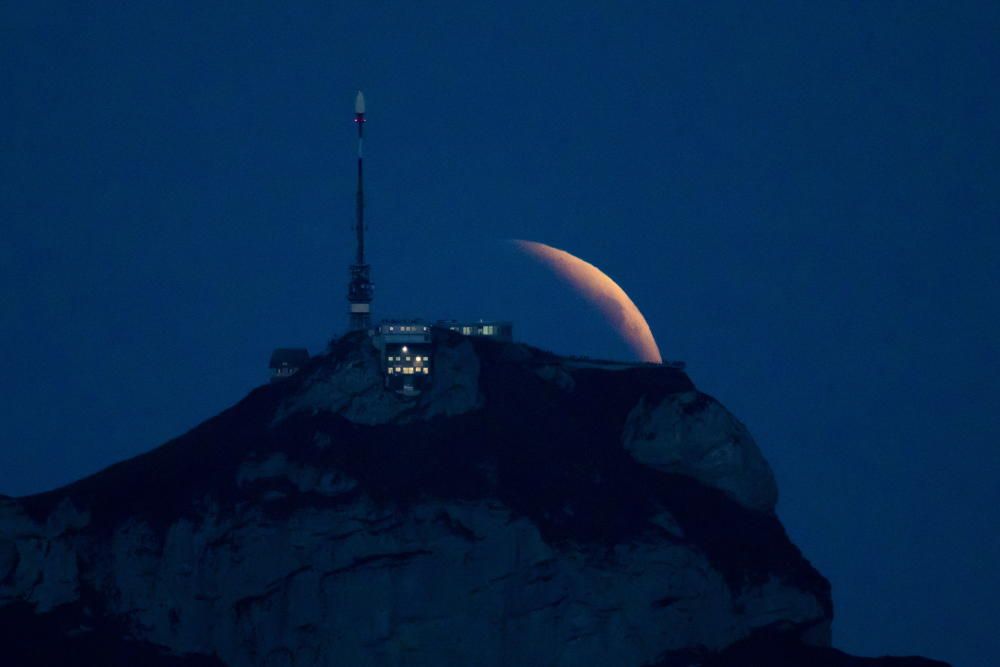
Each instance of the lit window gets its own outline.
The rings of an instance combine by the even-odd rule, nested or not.
[[[424,374],[428,374],[429,373],[429,369],[426,367],[425,366],[422,370]]]
[[[393,374],[393,371],[394,369],[390,367],[390,368],[387,369],[387,373],[389,374]]]
[[[396,367],[395,370],[397,373],[401,372],[401,368],[400,367]]]

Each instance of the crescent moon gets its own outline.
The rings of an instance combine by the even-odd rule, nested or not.
[[[574,288],[598,309],[642,361],[662,364],[662,357],[649,325],[641,312],[627,294],[617,283],[595,266],[565,251],[541,243],[524,240],[512,240],[517,247],[541,263]]]

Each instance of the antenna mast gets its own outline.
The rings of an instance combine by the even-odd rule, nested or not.
[[[364,233],[365,229],[364,212],[363,169],[363,130],[365,122],[365,100],[362,92],[358,91],[355,103],[355,120],[358,130],[356,215],[355,227],[356,237],[356,252],[355,263],[350,266],[350,280],[348,292],[349,310],[349,331],[368,330],[371,325],[371,303],[373,299],[373,285],[370,279],[370,267],[365,261]]]

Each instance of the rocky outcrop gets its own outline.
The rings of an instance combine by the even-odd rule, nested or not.
[[[120,526],[105,546],[68,539],[44,540],[57,555],[25,565],[15,583],[21,597],[45,612],[71,601],[86,579],[113,595],[115,611],[125,616],[144,640],[183,653],[218,655],[226,664],[328,665],[332,655],[342,664],[550,664],[644,664],[667,652],[695,644],[715,651],[779,618],[806,625],[824,622],[824,600],[775,578],[734,591],[702,552],[682,542],[668,546],[652,540],[608,549],[587,545],[561,548],[545,541],[529,518],[516,518],[501,504],[428,501],[400,511],[360,498],[335,509],[300,510],[289,520],[278,520],[253,509],[227,518],[212,512],[196,523],[181,519],[160,536],[138,521]],[[95,559],[84,574],[65,555],[71,553]],[[32,586],[51,578],[52,586]]]
[[[777,486],[770,468],[745,426],[715,400],[699,392],[692,391],[665,396],[657,401],[642,399],[629,415],[623,436],[624,447],[639,461],[663,471],[688,475],[710,486],[721,489],[747,507],[763,511],[773,511],[777,500]]]
[[[8,581],[14,573],[17,567],[19,560],[19,555],[16,543],[12,538],[0,539],[0,582]]]
[[[290,380],[257,389],[237,405],[164,446],[57,491],[0,504],[0,641],[15,641],[20,665],[56,664],[66,656],[85,656],[94,664],[321,666],[325,665],[609,665],[702,664],[765,632],[776,632],[791,645],[827,650],[832,612],[828,585],[791,543],[773,513],[774,479],[746,431],[719,404],[698,393],[681,370],[652,366],[612,367],[571,362],[524,346],[472,340],[438,332],[433,388],[412,401],[383,390],[374,351],[363,336],[343,338]]]
[[[336,414],[354,423],[368,425],[425,420],[438,416],[453,416],[474,410],[482,405],[482,395],[479,388],[479,359],[470,340],[460,340],[451,345],[439,345],[434,356],[435,379],[430,388],[415,399],[384,390],[377,348],[368,344],[346,347],[333,363],[314,365],[308,372],[299,391],[285,400],[277,410],[275,421],[279,422],[295,414],[325,412]]]

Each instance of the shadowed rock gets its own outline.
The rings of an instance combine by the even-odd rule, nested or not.
[[[828,584],[791,543],[772,511],[776,492],[770,470],[744,427],[675,368],[564,359],[526,346],[437,333],[433,386],[411,401],[383,389],[376,353],[366,336],[353,334],[339,340],[288,380],[256,389],[238,404],[161,447],[53,492],[0,502],[0,623],[8,633],[47,638],[46,652],[18,655],[23,665],[48,665],[64,653],[102,664],[346,665],[598,665],[701,664],[775,626],[788,646],[827,646],[832,609]]]

